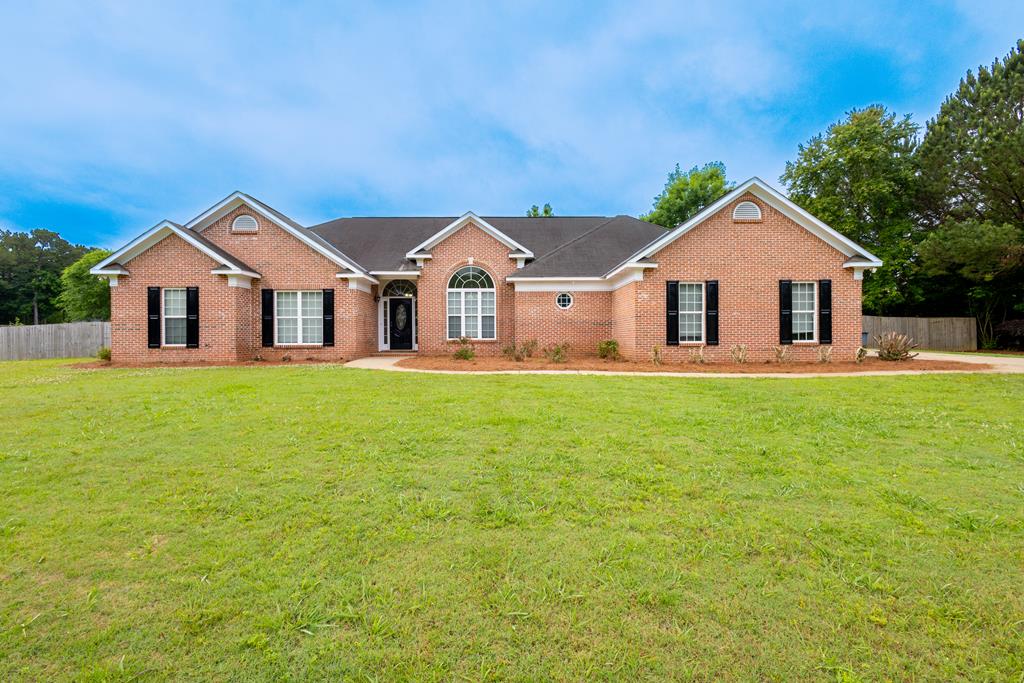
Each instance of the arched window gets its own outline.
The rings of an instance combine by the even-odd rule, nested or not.
[[[486,271],[474,266],[467,266],[456,272],[449,280],[447,294],[447,339],[457,339],[463,337],[474,339],[495,339],[496,335],[495,314],[495,290],[492,278]]]
[[[757,221],[762,219],[761,211],[758,205],[750,201],[743,201],[736,205],[733,212],[733,220],[740,220]]]
[[[384,287],[381,296],[386,297],[412,297],[416,295],[416,285],[408,280],[394,280],[387,283]]]
[[[254,217],[248,214],[241,214],[234,219],[231,227],[231,231],[237,233],[254,233],[258,231],[258,222]]]

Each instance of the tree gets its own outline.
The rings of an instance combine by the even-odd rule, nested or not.
[[[542,208],[538,207],[536,204],[531,206],[529,210],[525,213],[527,217],[550,217],[555,215],[550,204],[545,203]]]
[[[924,235],[915,220],[915,202],[917,187],[916,151],[919,127],[907,116],[900,117],[877,105],[849,112],[846,118],[799,146],[796,161],[788,162],[780,179],[792,200],[852,240],[862,245],[883,260],[884,266],[864,279],[864,310],[875,313],[902,312],[925,297],[924,283],[916,263],[916,244]]]
[[[727,181],[725,165],[720,162],[710,162],[701,167],[695,166],[687,172],[682,172],[679,165],[669,174],[663,191],[654,198],[653,211],[640,217],[642,219],[671,229],[684,222],[727,193],[734,186]]]
[[[43,229],[34,229],[30,233],[0,230],[0,323],[9,323],[19,320],[23,322],[31,320],[35,324],[60,321],[61,313],[54,300],[60,291],[60,275],[63,269],[89,251],[87,247],[71,244],[52,231]]]
[[[920,151],[920,163],[923,182],[923,209],[933,225],[948,219],[988,221],[998,224],[1024,225],[1024,39],[1008,55],[988,68],[980,67],[976,76],[969,71],[960,82],[958,89],[943,102],[936,117],[929,121]]]
[[[110,297],[109,286],[107,282],[89,272],[91,268],[111,254],[111,251],[96,249],[85,254],[77,261],[66,268],[61,275],[61,291],[56,300],[64,315],[67,321],[89,320],[108,320],[110,316]]]
[[[977,317],[982,345],[991,346],[995,339],[995,326],[1002,321],[1001,314],[1010,309],[1024,307],[1024,231],[1012,225],[973,221],[948,222],[930,233],[919,247],[923,269],[933,275],[957,278],[964,284],[959,289],[966,293],[971,314]]]

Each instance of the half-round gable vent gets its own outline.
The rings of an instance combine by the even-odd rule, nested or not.
[[[750,201],[743,201],[736,205],[733,212],[733,220],[759,220],[762,218],[761,211],[757,204]]]
[[[235,218],[232,224],[232,231],[237,232],[250,233],[258,231],[258,223],[253,216],[246,214],[242,214]]]

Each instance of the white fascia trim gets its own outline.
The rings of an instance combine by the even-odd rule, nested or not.
[[[221,215],[243,204],[266,219],[297,238],[315,251],[332,261],[341,266],[365,274],[365,270],[353,262],[340,257],[334,252],[286,222],[279,219],[272,213],[264,209],[256,199],[242,192],[235,192],[185,225],[188,228],[201,232]]]
[[[108,268],[102,268],[94,267],[89,270],[91,274],[99,276],[110,276],[129,275],[128,271],[122,267]]]
[[[370,271],[370,275],[387,278],[418,278],[420,274],[420,271]]]
[[[514,251],[520,252],[518,255],[530,258],[534,256],[533,252],[517,242],[481,218],[471,211],[469,211],[406,253],[406,258],[417,259],[429,258],[429,256],[418,252],[427,251],[456,231],[471,222]]]
[[[245,277],[252,279],[257,279],[262,278],[260,274],[255,272],[237,269],[221,268],[218,268],[211,270],[211,274]]]
[[[800,225],[848,257],[859,257],[881,264],[881,260],[798,206],[786,197],[755,176],[751,178],[694,216],[632,255],[626,262],[633,262],[651,256],[695,227],[744,194],[748,192],[769,204]]]
[[[521,278],[509,277],[505,280],[513,283],[515,291],[532,292],[557,292],[614,291],[632,282],[643,280],[644,273],[643,269],[631,269],[614,278],[592,277],[560,278],[555,277],[537,278]]]
[[[851,258],[843,264],[843,268],[876,268],[882,266],[882,260],[871,260],[856,258]]]
[[[509,276],[505,278],[507,282],[561,282],[596,281],[604,281],[608,279],[601,276],[556,277],[525,277]]]
[[[90,269],[90,273],[101,275],[106,268],[114,263],[126,262],[150,248],[171,234],[175,234],[219,263],[223,263],[235,271],[241,272],[243,270],[238,265],[228,261],[221,255],[211,250],[198,240],[187,230],[169,221],[165,220],[155,226]]]
[[[336,277],[340,279],[350,279],[350,287],[352,282],[364,280],[369,284],[379,284],[379,280],[369,274],[354,272],[337,272]]]
[[[624,271],[629,270],[637,270],[654,269],[658,267],[658,264],[654,262],[628,262],[619,266],[611,272],[607,274],[606,278],[612,278]]]

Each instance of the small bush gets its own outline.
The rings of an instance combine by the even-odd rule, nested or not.
[[[863,347],[859,347],[856,352],[855,361],[858,365],[859,364],[863,363],[868,354],[867,349]]]
[[[651,354],[651,363],[659,367],[662,363],[662,359],[661,350],[660,346],[653,346]]]
[[[831,362],[832,350],[832,346],[819,346],[817,349],[817,354],[818,362],[821,363],[826,364]]]
[[[696,364],[705,364],[707,360],[705,353],[705,346],[701,346],[689,350],[689,362]]]
[[[502,352],[505,357],[516,362],[522,362],[527,358],[532,357],[535,352],[537,345],[537,340],[532,340],[519,344],[513,343],[502,347]]]
[[[893,331],[874,337],[878,347],[878,356],[881,360],[890,361],[903,361],[910,360],[918,355],[910,351],[918,346],[909,336]]]
[[[748,347],[744,344],[738,344],[731,347],[730,351],[730,355],[733,361],[738,364],[746,363],[748,358]]]
[[[97,353],[97,358],[102,361],[111,361],[111,348],[104,346],[99,349]]]
[[[792,355],[791,347],[787,345],[773,345],[772,349],[775,355],[776,361],[781,364],[791,361]]]
[[[285,355],[281,357],[281,361],[284,362],[290,362],[293,358],[289,355]]]
[[[618,360],[621,358],[619,351],[619,346],[616,340],[612,339],[599,342],[598,347],[598,356],[603,359]]]
[[[544,352],[545,357],[551,362],[556,363],[565,363],[568,359],[568,351],[571,346],[567,343],[563,343],[550,346],[545,349]]]
[[[458,341],[459,346],[453,354],[453,358],[457,360],[472,360],[475,356],[475,350],[467,337],[461,337]]]

